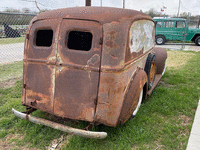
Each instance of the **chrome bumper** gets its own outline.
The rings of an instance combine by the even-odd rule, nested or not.
[[[16,110],[12,108],[12,111],[14,115],[22,119],[28,120],[34,123],[43,125],[59,130],[63,131],[67,133],[75,135],[84,137],[88,138],[103,139],[107,137],[107,133],[105,132],[96,132],[88,131],[80,129],[78,129],[67,126],[57,123],[44,119],[35,117],[27,114],[25,114]]]

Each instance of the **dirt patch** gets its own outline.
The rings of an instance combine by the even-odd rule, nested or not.
[[[2,82],[0,84],[0,88],[8,88],[13,87],[18,80],[22,79],[22,77],[18,78],[12,79],[11,80]]]
[[[18,139],[23,140],[24,136],[20,134],[8,134],[10,135],[6,136],[4,140],[0,140],[0,149],[3,150],[11,150],[15,149],[26,150],[38,150],[40,149],[30,148],[26,147],[28,146],[17,146],[15,142],[14,143],[13,139]]]
[[[47,148],[46,146],[46,150],[61,150],[63,146],[68,144],[69,143],[69,139],[73,136],[71,135],[62,135],[60,138],[56,139],[53,140]]]
[[[178,139],[180,139],[187,138],[190,133],[190,131],[188,127],[188,125],[190,125],[192,121],[188,116],[182,115],[177,119],[180,121],[180,125],[179,123],[178,126],[183,126],[184,128],[185,129],[180,129],[179,134],[177,138]]]
[[[158,85],[159,86],[163,85],[164,86],[168,88],[174,86],[174,85],[167,83],[161,80],[160,81]]]
[[[9,142],[13,139],[17,139],[15,138],[20,139],[22,140],[23,139],[23,135],[17,134],[9,134],[9,135],[5,137],[5,142],[7,143],[11,143]]]
[[[179,125],[187,127],[189,125],[190,125],[192,120],[187,116],[183,115],[182,115],[177,119],[182,123]]]
[[[197,54],[187,52],[175,51],[168,51],[167,54],[168,54],[167,61],[167,68],[170,69],[172,67],[177,69],[178,68],[183,66],[187,64],[188,60],[189,60],[194,56]]]

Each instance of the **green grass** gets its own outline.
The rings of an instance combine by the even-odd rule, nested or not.
[[[0,45],[7,44],[21,43],[24,43],[25,39],[25,37],[20,37],[16,38],[0,38]]]
[[[17,78],[22,77],[23,67],[23,63],[24,62],[20,61],[18,62],[17,62],[9,64],[3,64],[5,65],[1,64],[0,67],[0,83],[4,81],[8,81],[12,79],[16,79]]]
[[[68,135],[60,131],[56,130],[40,125],[35,124],[15,117],[11,112],[12,107],[20,111],[25,111],[24,106],[21,106],[21,96],[22,80],[18,80],[14,87],[0,89],[0,140],[8,145],[14,146],[18,147],[14,149],[31,148],[46,149],[54,139],[57,139],[64,135],[64,140],[61,144],[61,149],[67,150],[68,149],[77,149],[90,150],[109,149],[113,150],[120,149],[139,149],[143,150],[150,149],[160,149],[167,150],[172,149],[185,150],[187,145],[188,140],[194,117],[200,95],[200,53],[194,52],[168,51],[168,66],[166,72],[158,86],[153,92],[146,102],[142,105],[136,117],[128,121],[124,125],[120,125],[114,128],[103,125],[96,126],[93,130],[98,131],[104,131],[108,133],[108,137],[103,140],[89,139],[76,136]],[[39,117],[48,119],[50,117],[41,111],[37,111],[33,113],[33,115]],[[77,126],[79,129],[89,124],[84,122],[74,123],[72,122],[72,126]]]

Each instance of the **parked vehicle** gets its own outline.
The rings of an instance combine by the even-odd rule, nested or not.
[[[60,9],[41,13],[32,20],[27,30],[25,42],[24,60],[22,104],[26,106],[28,110],[27,114],[19,112],[13,109],[13,113],[20,118],[25,119],[73,134],[91,138],[105,138],[108,134],[104,132],[94,132],[77,129],[39,118],[34,117],[29,115],[33,110],[38,109],[60,117],[91,122],[92,125],[102,124],[114,127],[119,124],[124,124],[131,116],[135,116],[139,109],[143,98],[150,94],[156,86],[164,73],[166,65],[167,52],[161,48],[154,48],[155,32],[154,23],[151,17],[138,11],[125,9],[101,7],[79,7],[73,8]]]
[[[169,40],[189,41],[195,42],[194,43],[198,46],[200,46],[200,29],[198,28],[189,28],[187,23],[186,19],[178,18],[168,18],[158,17],[154,17],[153,20],[154,20],[156,25],[155,40],[156,44],[160,45],[165,44],[166,41]]]

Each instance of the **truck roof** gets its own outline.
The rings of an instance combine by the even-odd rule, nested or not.
[[[74,8],[70,8],[58,9],[54,10],[45,12],[38,15],[32,20],[33,22],[39,20],[46,19],[63,18],[74,19],[93,20],[103,23],[106,23],[114,21],[118,21],[122,19],[128,19],[135,20],[144,19],[151,20],[153,19],[149,16],[139,11],[134,11],[136,10],[118,8],[106,7],[72,7]]]
[[[162,20],[165,21],[185,21],[187,19],[181,18],[170,18],[158,17],[154,17],[153,20],[156,21]]]

